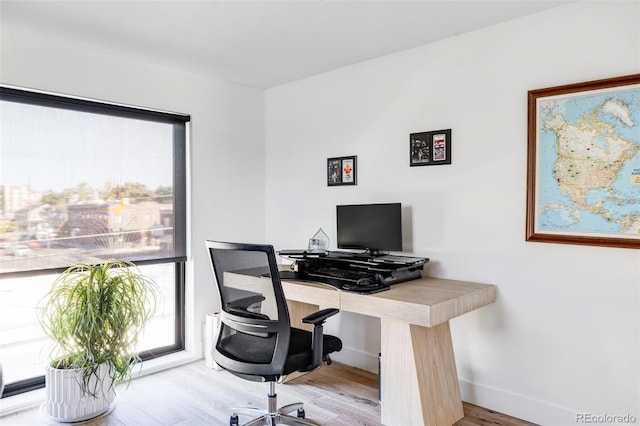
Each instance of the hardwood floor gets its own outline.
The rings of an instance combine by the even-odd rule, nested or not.
[[[94,420],[73,425],[104,426],[171,425],[176,426],[229,425],[229,416],[235,407],[266,407],[268,384],[243,380],[223,371],[208,369],[202,360],[179,367],[137,379],[127,389],[121,388],[114,409],[108,414]],[[380,408],[378,402],[377,375],[335,362],[330,366],[325,366],[285,384],[276,385],[279,406],[297,402],[304,402],[307,419],[321,425],[334,426],[380,426]],[[465,415],[455,426],[493,425],[522,426],[533,424],[466,403],[464,407]],[[0,418],[0,426],[42,425],[56,425],[37,408]],[[240,415],[240,423],[245,422],[258,415]]]

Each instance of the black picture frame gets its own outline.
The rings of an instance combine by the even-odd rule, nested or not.
[[[335,157],[327,159],[327,185],[330,186],[357,185],[357,156],[346,156],[344,157]]]
[[[449,164],[452,162],[451,149],[452,141],[451,136],[452,132],[450,128],[442,130],[414,133],[410,134],[410,141],[409,154],[411,167],[418,166],[425,166]]]

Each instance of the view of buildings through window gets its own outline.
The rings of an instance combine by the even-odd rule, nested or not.
[[[45,341],[36,323],[36,305],[59,271],[77,262],[95,264],[111,258],[130,260],[139,264],[162,288],[163,302],[160,311],[140,344],[140,351],[176,344],[175,326],[176,264],[184,258],[184,178],[184,143],[186,118],[172,119],[139,116],[122,108],[107,112],[79,106],[57,108],[55,102],[16,102],[3,96],[0,102],[0,351],[8,383],[43,374],[42,362],[46,359]]]
[[[171,187],[160,187],[155,191],[151,191],[143,184],[135,182],[113,187],[102,191],[90,188],[86,183],[81,183],[75,188],[64,188],[58,192],[35,190],[26,185],[7,184],[0,187],[0,203],[2,214],[0,233],[2,256],[0,260],[0,273],[57,268],[69,265],[79,261],[98,263],[105,259],[127,255],[138,260],[161,257],[172,257],[173,249],[173,209]]]

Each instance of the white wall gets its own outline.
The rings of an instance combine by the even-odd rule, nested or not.
[[[187,292],[188,307],[187,326],[187,348],[200,354],[201,336],[200,328],[207,312],[211,312],[217,304],[209,263],[204,246],[205,239],[262,240],[265,234],[264,205],[264,91],[188,73],[99,50],[68,40],[60,40],[29,32],[3,20],[1,33],[0,82],[6,84],[151,108],[191,114],[190,168],[191,196],[189,208],[190,234]]]
[[[639,316],[640,255],[637,250],[524,242],[528,90],[640,72],[640,4],[636,2],[580,2],[411,50],[373,60],[268,90],[266,94],[266,193],[267,239],[279,248],[303,247],[320,225],[329,235],[335,248],[335,205],[345,203],[402,201],[410,220],[405,251],[430,258],[428,275],[497,284],[498,298],[496,304],[451,321],[458,368],[465,400],[543,424],[575,424],[577,413],[639,416],[640,321]],[[346,346],[339,358],[371,370],[379,347],[379,325],[375,320],[342,313],[339,321],[332,321],[328,329],[342,336]],[[408,139],[410,133],[447,128],[453,129],[453,165],[433,167],[408,167]],[[354,187],[326,187],[326,158],[358,154],[358,185]]]

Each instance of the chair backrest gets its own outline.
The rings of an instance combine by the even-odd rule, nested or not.
[[[205,241],[208,251],[219,295],[221,310],[220,315],[221,323],[213,355],[214,360],[223,368],[239,375],[260,376],[270,381],[282,373],[289,346],[290,332],[290,319],[278,271],[274,248],[269,245],[234,243],[212,241]]]

